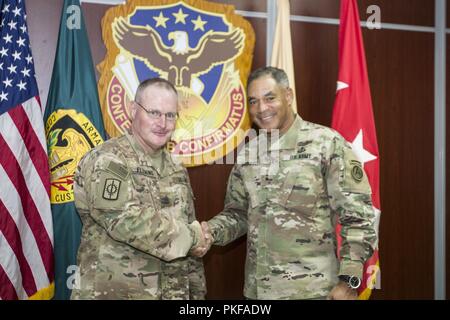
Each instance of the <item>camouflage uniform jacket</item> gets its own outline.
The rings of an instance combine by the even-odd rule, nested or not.
[[[268,147],[269,151],[256,153],[255,162],[251,159],[257,144],[252,142],[261,139],[261,135],[248,143],[238,157],[238,162],[230,173],[224,211],[209,221],[215,244],[224,245],[247,233],[247,249],[244,296],[254,299],[304,299],[325,297],[337,283],[339,274],[362,276],[363,264],[371,255],[377,240],[374,224],[374,213],[371,201],[371,190],[361,165],[345,140],[332,129],[305,121],[297,115],[294,123],[286,133]],[[336,258],[335,225],[338,218],[342,226],[343,243],[340,251],[341,259]]]
[[[147,156],[131,134],[109,140],[92,150],[81,160],[76,173],[74,187],[75,203],[83,224],[81,242],[78,253],[78,263],[80,270],[80,286],[72,292],[71,299],[203,299],[206,292],[203,263],[201,259],[186,256],[191,248],[198,244],[201,228],[194,215],[193,196],[186,169],[180,165],[174,163],[169,154],[163,149],[162,153],[163,165],[160,173],[153,167],[151,156]]]

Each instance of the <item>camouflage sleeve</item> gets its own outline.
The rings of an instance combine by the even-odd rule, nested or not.
[[[335,138],[334,141],[334,150],[330,158],[329,167],[327,173],[327,185],[330,198],[330,204],[333,211],[337,213],[341,227],[342,245],[340,251],[341,258],[339,275],[354,275],[362,278],[363,268],[363,264],[372,254],[377,242],[377,237],[374,226],[375,222],[375,217],[371,199],[371,191],[369,183],[360,161],[358,161],[350,146],[343,140]]]
[[[196,218],[194,200],[194,194],[192,189],[190,180],[187,169],[183,168],[185,175],[187,183],[187,186],[189,190],[190,197],[187,198],[186,211],[188,218],[188,222],[191,223],[197,220]]]
[[[203,259],[189,256],[188,258],[188,263],[189,295],[189,299],[194,300],[204,300],[206,295],[206,282],[204,270]],[[185,172],[191,197],[187,199],[188,203],[187,205],[188,219],[189,223],[190,223],[196,220],[195,211],[194,201],[194,197],[191,186],[187,170]]]
[[[88,177],[91,172],[89,165],[82,165],[89,161],[87,160],[90,156],[90,152],[87,152],[81,159],[77,166],[76,170],[75,170],[73,187],[74,195],[74,200],[75,206],[81,218],[82,222],[89,213],[89,208],[85,190],[84,188],[85,182],[85,177]]]
[[[242,175],[238,166],[235,166],[231,172],[229,177],[225,201],[224,210],[213,218],[208,221],[214,240],[214,245],[225,245],[235,240],[243,235],[247,232],[248,193],[246,191]]]
[[[207,292],[206,287],[206,282],[204,270],[203,262],[202,258],[188,257],[188,263],[189,269],[188,273],[189,285],[189,299],[194,300],[204,300]]]
[[[83,165],[84,185],[78,186],[84,189],[85,201],[88,205],[90,217],[99,225],[115,240],[123,243],[167,261],[186,256],[191,248],[196,246],[200,243],[201,235],[201,227],[197,220],[189,224],[184,223],[171,214],[162,214],[150,201],[147,206],[142,205],[136,197],[136,187],[133,183],[131,175],[125,163],[115,154],[98,154],[85,159]]]

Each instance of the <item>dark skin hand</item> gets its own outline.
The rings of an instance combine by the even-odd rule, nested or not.
[[[329,301],[330,300],[357,300],[358,298],[357,290],[350,288],[345,282],[339,281],[337,285],[332,289],[328,296]]]

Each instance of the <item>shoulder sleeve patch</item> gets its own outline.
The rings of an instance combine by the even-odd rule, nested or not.
[[[344,171],[344,180],[343,187],[344,191],[351,192],[369,194],[371,193],[370,186],[367,177],[365,173],[361,162],[357,160],[352,150],[348,148],[344,148],[344,162],[345,166]]]
[[[106,200],[117,200],[119,195],[121,185],[122,181],[117,179],[111,178],[107,178],[104,183],[103,192],[102,198]]]
[[[129,197],[129,184],[128,180],[123,180],[119,179],[116,175],[111,173],[108,171],[102,171],[99,176],[96,185],[95,183],[95,188],[93,200],[93,207],[96,209],[100,209],[119,210],[123,209]]]
[[[360,162],[356,160],[350,160],[349,163],[350,170],[351,176],[354,182],[359,183],[363,180],[364,174],[362,167],[361,162]]]

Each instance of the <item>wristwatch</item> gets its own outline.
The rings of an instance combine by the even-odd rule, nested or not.
[[[349,288],[353,289],[357,289],[360,287],[361,283],[361,279],[356,276],[345,275],[341,275],[340,274],[339,279],[347,284]]]

